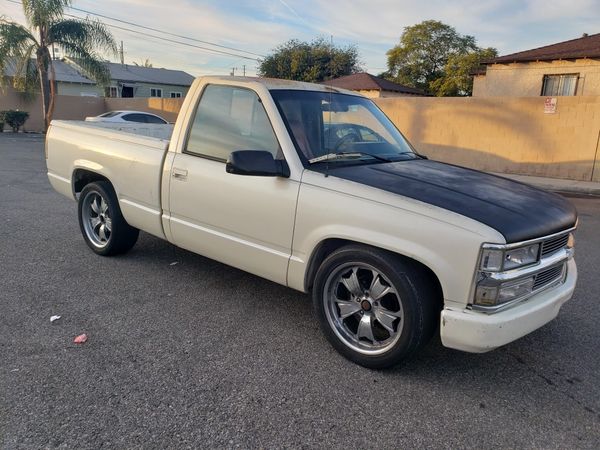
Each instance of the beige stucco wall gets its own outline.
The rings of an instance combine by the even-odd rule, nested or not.
[[[489,97],[500,96],[523,97],[537,97],[541,95],[543,76],[555,74],[576,73],[580,74],[576,95],[595,96],[600,95],[600,60],[581,59],[574,61],[563,61],[497,64],[487,66],[486,75],[476,75],[474,79],[473,97]]]
[[[91,97],[75,95],[60,95],[56,97],[54,116],[55,119],[73,120],[82,120],[87,116],[99,115],[106,111],[105,107],[104,98],[98,97]],[[41,111],[41,101],[39,96],[35,96],[33,99],[25,97],[23,95],[16,92],[11,88],[7,88],[3,91],[0,91],[0,110],[5,110],[14,109],[28,112],[30,116],[23,128],[24,131],[31,131],[38,132],[44,129],[43,118]]]
[[[78,93],[74,95],[57,95],[55,109],[53,118],[59,120],[83,120],[88,116],[95,116],[111,110],[134,110],[150,112],[164,117],[167,121],[174,122],[180,109],[184,99],[148,98],[134,98],[124,99],[82,96]],[[24,127],[24,131],[33,131],[38,132],[43,131],[43,118],[41,112],[41,104],[39,96],[28,98],[16,92],[8,86],[4,91],[0,91],[0,110],[16,109],[29,112],[30,116]]]
[[[161,98],[105,98],[105,105],[106,111],[121,110],[132,110],[149,112],[160,116],[170,122],[175,122],[179,111],[183,102],[183,98],[179,99]]]
[[[544,97],[532,98],[424,98],[378,99],[374,100],[407,137],[419,151],[434,159],[487,171],[533,175],[578,180],[588,180],[600,181],[600,168],[598,162],[594,165],[597,156],[600,131],[600,96],[585,96],[581,97],[559,97],[556,114],[544,114]]]
[[[600,96],[559,97],[556,114],[544,114],[544,98],[446,98],[422,97],[379,98],[374,100],[396,124],[419,151],[434,159],[488,171],[525,174],[579,180],[591,180],[600,181],[600,153],[598,147],[600,135]],[[124,109],[148,111],[162,116],[169,121],[175,120],[184,99],[112,99],[72,96],[57,96],[54,119],[83,120],[86,116],[97,115],[110,110]],[[28,111],[31,116],[25,126],[26,131],[42,131],[43,127],[39,99],[27,102],[10,89],[0,96],[0,110],[17,109]]]

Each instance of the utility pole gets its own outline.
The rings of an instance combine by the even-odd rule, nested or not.
[[[121,41],[120,44],[120,51],[119,49],[120,56],[120,60],[122,65],[124,65],[124,52],[123,41]]]
[[[245,78],[246,74],[246,66],[244,63],[243,68],[243,75]]]
[[[233,67],[231,72],[230,73],[231,76],[235,76],[235,70],[238,68],[234,67]]]

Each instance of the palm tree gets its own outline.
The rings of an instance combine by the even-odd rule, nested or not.
[[[46,130],[50,122],[54,111],[55,88],[54,67],[49,49],[54,45],[60,46],[80,67],[87,75],[101,85],[107,84],[111,78],[99,51],[109,51],[116,55],[117,47],[112,35],[104,25],[98,21],[63,18],[65,9],[71,5],[72,0],[21,0],[28,28],[0,16],[0,82],[4,81],[4,73],[9,64],[14,65],[15,73],[13,80],[14,87],[21,90],[31,90],[38,82],[42,99],[42,110]],[[35,65],[30,61],[35,57]]]
[[[141,60],[141,63],[136,62],[134,61],[133,63],[135,66],[147,68],[152,68],[153,66],[153,65],[147,57],[145,60]]]

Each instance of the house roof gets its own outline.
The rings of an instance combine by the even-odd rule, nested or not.
[[[53,60],[53,66],[56,77],[56,81],[63,82],[85,84],[93,85],[95,82],[85,77],[81,74],[72,66],[60,60]],[[5,70],[5,76],[13,77],[16,72],[16,65],[14,61],[9,61]],[[35,59],[32,59],[30,63],[35,64]]]
[[[522,62],[541,61],[547,61],[565,59],[600,58],[600,33],[591,35],[533,49],[502,56],[484,61],[483,64]]]
[[[138,82],[160,84],[184,86],[190,86],[194,80],[193,76],[183,71],[177,70],[172,70],[161,68],[153,68],[130,65],[124,65],[117,63],[106,63],[110,72],[112,80],[131,82]]]
[[[323,84],[329,85],[334,87],[338,87],[351,90],[379,90],[396,92],[414,95],[427,95],[423,90],[399,84],[370,74],[365,72],[362,72],[337,78],[323,82]]]

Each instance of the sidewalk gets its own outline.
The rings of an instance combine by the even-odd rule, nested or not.
[[[538,187],[546,190],[568,194],[595,196],[600,197],[600,182],[581,181],[540,177],[523,175],[500,173],[492,173],[495,175],[511,179]]]

